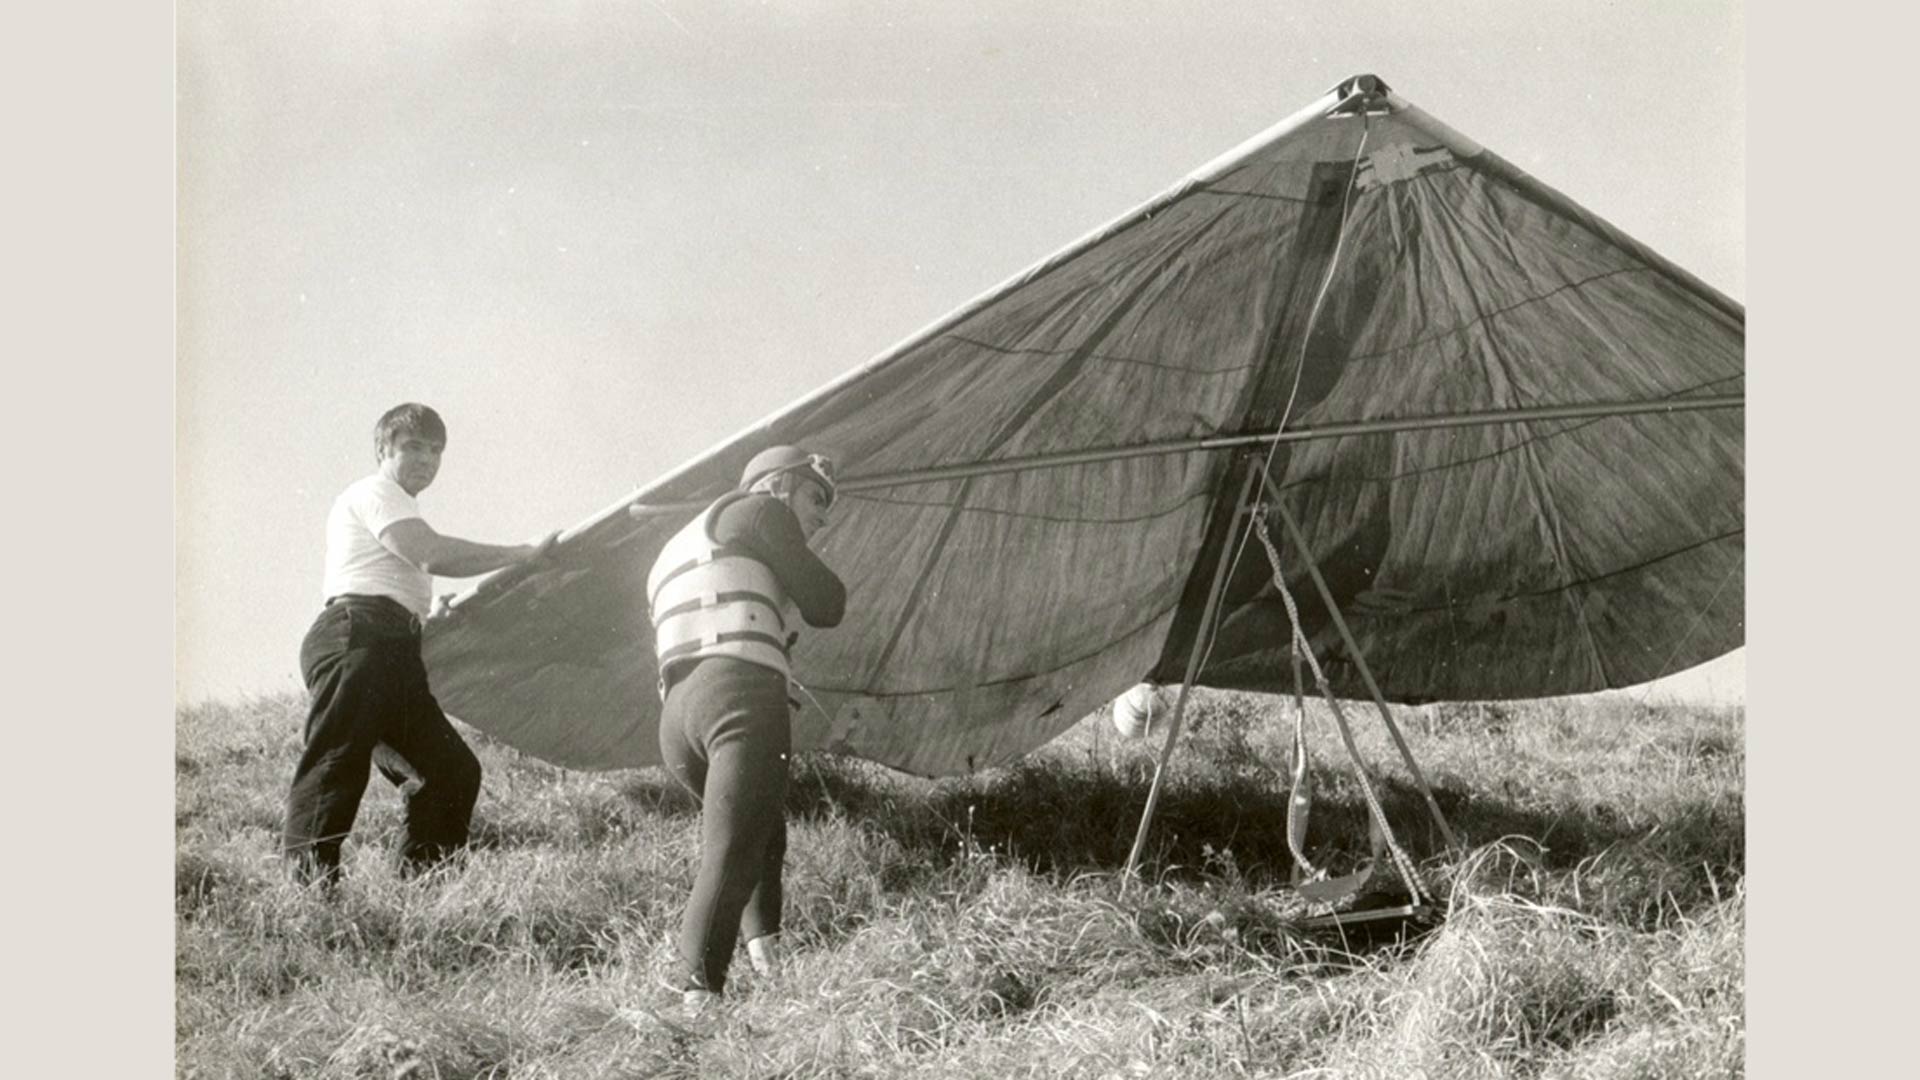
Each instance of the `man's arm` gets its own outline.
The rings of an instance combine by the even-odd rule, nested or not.
[[[810,548],[796,518],[786,506],[770,496],[749,497],[721,511],[713,533],[722,544],[737,545],[748,550],[773,572],[806,622],[815,627],[833,627],[844,618],[847,591],[842,581]]]
[[[396,521],[381,532],[379,539],[391,551],[429,573],[444,577],[469,577],[542,557],[552,550],[558,536],[557,532],[550,534],[538,544],[492,545],[439,534],[420,517]]]

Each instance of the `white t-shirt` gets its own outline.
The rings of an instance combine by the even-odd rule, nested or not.
[[[415,498],[385,475],[376,472],[353,483],[333,503],[327,523],[323,600],[344,594],[389,596],[424,619],[430,611],[432,576],[388,548],[378,538],[384,529],[396,522],[421,517]]]

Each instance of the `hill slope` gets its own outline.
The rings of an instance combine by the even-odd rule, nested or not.
[[[801,758],[790,783],[786,935],[793,961],[780,979],[756,981],[742,957],[727,1007],[706,1036],[692,1039],[634,1018],[630,1005],[661,1001],[668,946],[698,853],[693,802],[655,771],[594,775],[560,771],[473,736],[487,770],[473,850],[456,871],[402,883],[384,860],[398,836],[398,800],[377,777],[349,851],[349,881],[331,901],[287,885],[273,852],[303,706],[291,696],[191,708],[176,716],[176,1019],[179,1074],[210,1077],[1067,1076],[1609,1077],[1741,1075],[1744,1044],[1744,711],[1610,701],[1399,709],[1396,714],[1467,853],[1447,858],[1375,719],[1358,717],[1363,753],[1384,773],[1387,814],[1451,909],[1439,928],[1397,948],[1297,933],[1289,923],[1307,908],[1290,890],[1284,830],[1291,712],[1283,698],[1200,692],[1155,824],[1145,887],[1115,888],[1149,784],[1156,742],[1122,742],[1096,717],[1015,768],[961,780],[919,781],[839,758]],[[1308,857],[1340,873],[1367,855],[1365,807],[1329,721],[1310,712],[1317,790]]]

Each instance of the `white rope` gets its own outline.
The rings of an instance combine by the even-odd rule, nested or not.
[[[1291,877],[1294,884],[1324,876],[1324,871],[1311,864],[1304,850],[1311,809],[1311,778],[1304,730],[1306,714],[1303,689],[1301,652],[1296,641],[1290,641],[1294,688],[1295,726],[1293,751],[1294,757],[1286,823],[1286,839],[1295,865]]]

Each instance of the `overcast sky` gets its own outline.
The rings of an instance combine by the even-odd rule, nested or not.
[[[1638,238],[1741,303],[1745,298],[1743,10],[1737,1],[1347,3],[978,0],[946,10],[868,3],[244,3],[178,2],[177,696],[183,701],[298,688],[297,645],[319,602],[324,515],[338,490],[372,468],[371,422],[403,399],[434,404],[451,428],[444,469],[421,503],[436,529],[474,539],[513,542],[573,524],[888,347],[1359,73],[1375,73],[1416,105]],[[1739,653],[1696,682],[1728,697],[1744,686]]]

